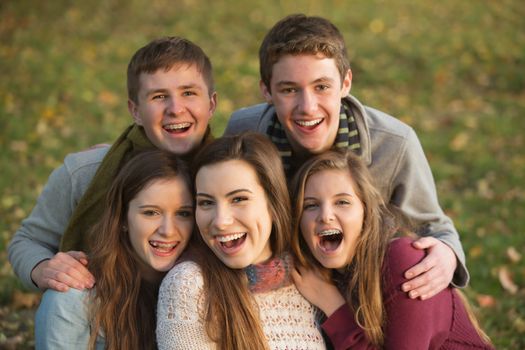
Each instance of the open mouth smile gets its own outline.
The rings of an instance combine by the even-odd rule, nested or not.
[[[223,251],[230,253],[238,248],[244,243],[246,239],[247,233],[243,232],[245,233],[236,233],[225,235],[216,236],[216,239],[219,243],[219,245]]]
[[[302,128],[311,129],[313,129],[320,124],[323,120],[323,118],[317,118],[319,119],[307,120],[295,120],[294,123]]]
[[[153,250],[161,255],[169,254],[173,252],[176,248],[178,246],[179,242],[167,242],[155,241],[151,240],[153,241],[149,241],[150,246],[154,249]]]
[[[322,250],[326,252],[332,252],[336,250],[340,245],[343,239],[343,235],[341,231],[337,229],[327,229],[329,230],[324,230],[318,233],[319,240],[319,244]]]
[[[190,128],[192,124],[188,122],[182,122],[184,123],[180,123],[168,124],[163,126],[164,130],[165,130],[170,133],[176,133],[174,134],[182,133],[186,132]]]

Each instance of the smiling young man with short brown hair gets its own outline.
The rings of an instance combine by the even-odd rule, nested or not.
[[[303,15],[290,15],[276,23],[264,38],[259,51],[261,81],[260,87],[266,103],[244,108],[234,112],[224,134],[233,134],[248,130],[254,130],[268,135],[280,150],[281,156],[289,177],[311,156],[333,148],[353,150],[363,158],[385,200],[397,206],[412,220],[419,225],[418,233],[423,237],[414,243],[417,248],[429,250],[423,261],[407,271],[405,275],[410,280],[402,286],[411,298],[429,298],[448,286],[453,279],[456,286],[466,286],[469,277],[465,264],[465,257],[458,234],[451,220],[443,212],[439,205],[432,173],[417,136],[412,128],[400,121],[378,110],[365,106],[349,93],[352,86],[352,75],[343,36],[331,22],[321,17],[310,17]]]
[[[99,219],[105,197],[111,182],[120,167],[134,154],[147,149],[158,148],[189,159],[211,135],[208,124],[216,108],[216,95],[213,84],[212,67],[209,59],[201,48],[188,40],[178,37],[166,37],[155,40],[138,50],[129,62],[127,73],[128,85],[128,108],[134,121],[110,147],[101,147],[68,155],[63,164],[51,174],[31,214],[23,220],[21,226],[14,236],[8,248],[9,258],[15,272],[27,288],[44,290],[49,288],[60,291],[67,291],[70,287],[78,289],[91,288],[96,281],[86,267],[88,257],[85,252],[89,241],[89,229]]]

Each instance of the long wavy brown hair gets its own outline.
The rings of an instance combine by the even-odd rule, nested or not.
[[[381,288],[381,269],[391,235],[395,232],[385,215],[388,211],[380,194],[372,184],[370,176],[366,167],[359,158],[349,151],[347,155],[335,151],[325,153],[311,159],[300,168],[293,180],[291,188],[294,200],[294,220],[292,238],[292,249],[299,263],[305,266],[321,266],[310,251],[300,232],[300,219],[302,214],[306,182],[314,174],[324,170],[343,170],[349,172],[354,182],[356,194],[363,204],[364,208],[363,229],[356,242],[355,254],[352,263],[353,273],[345,295],[347,302],[357,311],[357,321],[364,329],[370,341],[375,345],[382,344],[383,336],[382,327],[384,320],[384,312]]]
[[[305,188],[308,180],[313,174],[326,170],[337,170],[348,171],[355,187],[356,194],[364,206],[364,217],[362,230],[357,240],[354,257],[348,268],[352,272],[350,280],[344,291],[346,301],[356,312],[356,321],[363,329],[369,341],[376,347],[381,347],[384,342],[383,328],[386,318],[382,294],[382,267],[389,243],[396,234],[414,236],[410,222],[403,216],[399,209],[385,203],[380,193],[373,184],[371,176],[364,162],[352,151],[343,152],[335,151],[330,151],[317,156],[306,162],[297,172],[292,182],[291,188],[292,196],[295,200],[293,211],[292,250],[298,263],[306,267],[317,267],[323,269],[310,251],[300,231],[300,222],[303,209]],[[490,343],[488,336],[483,332],[469,306],[467,300],[460,291],[456,290],[464,304],[470,320],[478,333],[485,342]]]
[[[268,349],[267,341],[260,323],[259,314],[252,296],[248,288],[248,281],[244,269],[230,269],[212,252],[203,240],[200,234],[194,234],[190,246],[193,258],[201,267],[206,291],[205,312],[204,318],[208,335],[217,345],[219,349],[230,350],[257,350]],[[272,231],[270,237],[272,256],[278,256],[283,253],[289,242],[291,223],[290,213],[291,207],[282,163],[276,147],[264,136],[252,132],[218,139],[205,147],[197,154],[191,170],[195,176],[202,167],[231,160],[241,160],[247,163],[255,170],[259,184],[263,187],[269,205],[268,209],[272,218]]]
[[[126,225],[129,204],[139,193],[154,180],[180,178],[188,186],[188,190],[193,193],[188,166],[175,156],[160,150],[142,152],[134,157],[122,168],[112,184],[108,193],[102,218],[92,229],[90,256],[88,267],[96,281],[96,286],[90,294],[89,311],[91,322],[91,334],[89,348],[94,349],[98,333],[104,334],[106,349],[156,349],[155,335],[157,294],[164,273],[159,273],[155,282],[147,281],[139,269],[139,258],[132,247],[128,231],[122,228]]]

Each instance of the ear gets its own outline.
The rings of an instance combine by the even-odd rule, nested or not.
[[[210,109],[209,107],[210,118],[212,117],[216,109],[217,105],[217,92],[213,92],[210,98]]]
[[[128,99],[128,109],[133,119],[137,125],[142,125],[142,120],[138,111],[138,104],[137,104],[133,101],[130,99]]]
[[[348,95],[351,89],[352,81],[352,73],[351,69],[348,69],[347,73],[346,73],[342,83],[341,93],[341,97],[344,97]]]
[[[273,103],[271,93],[267,86],[266,85],[261,79],[259,83],[260,90],[263,96],[268,104],[272,104]]]

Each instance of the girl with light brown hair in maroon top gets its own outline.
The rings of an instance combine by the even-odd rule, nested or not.
[[[466,300],[458,291],[451,287],[426,300],[410,299],[400,286],[407,280],[402,276],[406,270],[423,259],[425,252],[414,248],[410,237],[394,238],[394,234],[401,230],[396,213],[387,207],[372,183],[368,170],[359,157],[352,153],[329,152],[311,159],[298,171],[292,186],[295,201],[292,245],[301,266],[292,275],[297,287],[306,299],[323,310],[327,317],[322,326],[336,349],[462,349],[475,348],[492,349],[489,339],[479,327],[468,308]]]

